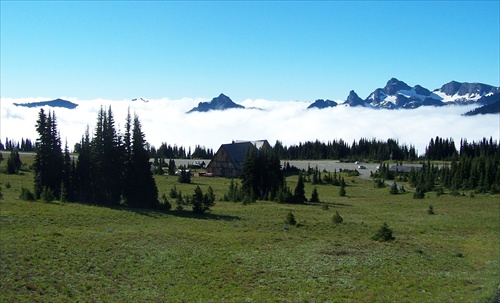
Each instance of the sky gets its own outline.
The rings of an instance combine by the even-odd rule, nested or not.
[[[223,92],[236,102],[261,99],[279,101],[296,101],[311,102],[317,99],[345,100],[352,89],[363,99],[394,76],[412,86],[419,84],[433,90],[453,80],[461,82],[479,82],[500,87],[500,1],[187,1],[1,1],[0,80],[0,97],[5,98],[64,98],[122,100],[140,97],[151,99],[201,98],[207,101]]]
[[[306,110],[307,106],[317,99],[345,100],[352,89],[363,99],[394,77],[412,86],[419,84],[432,91],[451,81],[478,82],[500,87],[500,1],[100,1],[0,1],[0,103],[1,107],[0,140],[36,139],[35,122],[39,109],[18,107],[13,104],[62,98],[78,104],[77,110],[45,108],[56,112],[61,138],[71,149],[81,138],[88,126],[92,134],[100,106],[112,106],[118,130],[122,129],[128,107],[140,117],[147,142],[157,147],[163,142],[188,148],[199,145],[214,149],[233,140],[267,140],[273,145],[277,139],[288,146],[318,139],[324,142],[341,139],[350,143],[361,138],[396,139],[402,144],[414,145],[421,154],[432,137],[480,140],[484,137],[500,139],[500,119],[498,115],[467,117],[460,116],[474,107],[430,107],[397,111],[339,107],[322,110]],[[223,93],[240,105],[264,109],[185,114],[200,102],[209,100]],[[148,103],[130,100],[139,97],[149,99]]]

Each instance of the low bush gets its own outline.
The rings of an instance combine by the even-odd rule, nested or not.
[[[343,222],[343,219],[339,214],[337,210],[336,213],[333,217],[332,220],[335,224],[339,224]]]
[[[393,231],[388,227],[387,223],[384,222],[384,223],[379,229],[375,235],[373,235],[371,239],[375,241],[385,242],[394,240],[395,238],[393,235]]]

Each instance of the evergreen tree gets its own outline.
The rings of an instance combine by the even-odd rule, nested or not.
[[[22,165],[22,162],[21,162],[18,150],[14,148],[15,149],[12,149],[9,156],[7,160],[7,174],[17,174],[20,169]]]
[[[170,159],[168,165],[168,175],[173,175],[171,176],[175,175],[176,168],[175,161],[172,159]]]
[[[122,150],[121,139],[117,134],[115,128],[113,115],[110,106],[107,112],[101,107],[99,112],[93,139],[91,142],[91,157],[92,185],[92,203],[108,205],[119,205],[124,183],[123,180],[123,156],[124,154]]]
[[[88,125],[85,132],[85,133],[81,140],[79,153],[76,166],[76,170],[74,186],[76,193],[76,200],[83,203],[88,203],[92,202],[92,198],[94,195],[92,194],[93,184],[92,186],[93,178],[91,159],[91,145]]]
[[[399,190],[398,191],[398,187],[396,183],[397,182],[393,182],[393,186],[392,184],[390,191],[390,194],[394,195],[398,194]]]
[[[194,193],[191,199],[191,203],[193,211],[193,212],[202,214],[209,210],[214,204],[215,206],[215,196],[211,187],[209,187],[206,194],[204,194],[199,186],[197,186],[194,191]]]
[[[388,227],[387,223],[384,222],[382,226],[379,229],[376,234],[372,236],[372,240],[385,242],[386,241],[390,241],[395,239],[395,237],[393,235],[393,231]]]
[[[346,195],[346,191],[345,188],[346,184],[344,178],[342,177],[341,179],[339,192],[339,196],[344,197]]]
[[[295,188],[293,197],[294,203],[301,204],[307,201],[307,199],[305,196],[304,182],[303,179],[302,174],[299,174],[299,176],[297,184]]]
[[[38,199],[46,186],[54,195],[59,196],[62,178],[62,174],[64,163],[61,147],[61,144],[57,130],[56,116],[50,112],[47,116],[42,108],[39,113],[36,128],[37,132],[39,136],[37,140],[37,150],[34,162],[34,181],[35,197]]]
[[[73,170],[72,162],[67,143],[66,141],[64,152],[64,162],[63,167],[62,180],[60,196],[60,200],[65,202],[68,201],[75,201],[74,193]]]
[[[318,188],[314,187],[312,192],[311,197],[309,201],[312,202],[320,202],[319,197],[319,193],[318,195],[317,189]]]
[[[242,167],[242,172],[240,176],[242,185],[242,190],[243,196],[247,196],[251,201],[255,201],[256,197],[254,190],[254,184],[256,184],[257,175],[256,172],[256,161],[257,157],[255,148],[250,148],[247,153],[245,160]]]
[[[290,210],[286,217],[285,222],[287,224],[294,226],[298,223],[297,222],[294,215]]]
[[[159,205],[158,198],[158,191],[150,168],[149,155],[148,151],[146,149],[146,142],[141,128],[141,124],[137,115],[134,118],[132,136],[132,146],[130,150],[130,159],[127,160],[128,164],[127,173],[125,177],[125,184],[134,186],[127,186],[124,190],[124,199],[127,204],[132,207],[153,208],[157,207]]]

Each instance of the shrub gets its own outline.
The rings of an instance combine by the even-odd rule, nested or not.
[[[168,201],[167,196],[163,193],[160,199],[160,208],[168,211],[169,210],[173,207],[172,206],[170,202]]]
[[[180,172],[180,174],[178,178],[178,182],[181,183],[191,183],[191,173],[185,169],[183,167]]]
[[[215,206],[215,196],[211,187],[209,186],[207,191],[208,192],[204,194],[199,186],[197,186],[194,191],[194,193],[191,199],[190,198],[190,203],[192,207],[193,212],[202,214],[209,210],[214,204]]]
[[[384,188],[386,185],[384,180],[382,179],[378,179],[378,178],[374,180],[374,187],[377,188]]]
[[[55,200],[55,197],[52,191],[49,187],[45,186],[40,196],[43,202],[49,203]]]
[[[35,197],[33,193],[28,189],[24,187],[21,188],[21,193],[19,197],[21,200],[28,201],[34,201],[35,199]]]
[[[244,196],[243,192],[240,188],[237,182],[236,182],[232,179],[231,179],[228,192],[223,196],[223,201],[230,202],[240,202],[243,200]]]
[[[339,192],[339,196],[344,197],[346,194],[345,186],[341,186]]]
[[[292,212],[290,211],[287,215],[285,221],[285,223],[290,225],[294,226],[298,223],[297,222]]]
[[[391,241],[395,239],[395,237],[393,237],[393,231],[388,227],[387,223],[384,222],[384,223],[379,229],[375,235],[373,235],[371,239],[375,241],[380,241],[382,242]]]
[[[337,210],[336,213],[333,217],[332,220],[335,224],[339,224],[343,222],[343,219],[339,214]]]
[[[430,215],[434,215],[435,214],[433,208],[433,207],[434,206],[430,205],[428,211],[426,212]]]
[[[413,198],[416,199],[423,199],[425,196],[425,191],[424,193],[423,189],[417,189],[416,192],[413,193]]]
[[[390,194],[395,195],[399,193],[398,187],[395,181],[392,186],[391,185]]]
[[[174,187],[170,189],[169,196],[170,198],[175,199],[177,198],[179,194],[175,185],[174,186]]]

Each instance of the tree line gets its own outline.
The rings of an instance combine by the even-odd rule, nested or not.
[[[13,150],[21,151],[26,152],[31,152],[35,151],[35,144],[29,139],[27,139],[21,138],[21,142],[13,140],[6,137],[5,144],[3,144],[0,140],[0,150],[12,151]]]
[[[418,159],[417,151],[413,145],[399,144],[398,140],[390,139],[383,141],[374,139],[370,140],[362,138],[357,141],[355,139],[351,145],[341,139],[326,142],[317,141],[307,141],[296,145],[284,146],[281,141],[277,140],[274,146],[276,153],[281,159],[290,160],[320,160],[335,159],[349,161],[363,159],[379,161],[391,160],[406,161],[413,161]]]
[[[500,150],[493,155],[487,155],[473,156],[463,153],[458,160],[452,160],[450,164],[436,165],[429,161],[424,163],[421,170],[412,170],[408,176],[408,180],[411,185],[416,188],[418,193],[422,196],[425,192],[432,191],[443,193],[445,188],[456,194],[460,190],[473,190],[477,193],[484,193],[488,192],[492,194],[500,193]]]

